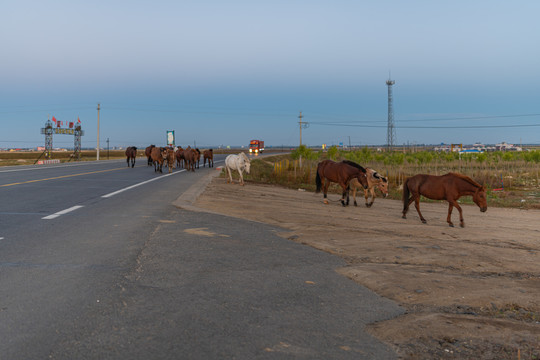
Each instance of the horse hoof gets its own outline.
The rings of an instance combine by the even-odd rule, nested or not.
[[[449,223],[449,227],[454,227],[454,224],[453,223]]]
[[[427,222],[427,221],[423,219],[420,221],[424,224],[428,223]]]
[[[464,223],[460,223],[460,227],[464,228],[465,227]]]
[[[402,215],[402,219],[406,219],[406,216],[404,215]]]

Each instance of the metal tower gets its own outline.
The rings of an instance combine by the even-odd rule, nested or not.
[[[53,128],[51,120],[47,120],[45,127],[41,129],[41,134],[45,134],[45,149],[44,153],[47,160],[52,158],[53,138]]]
[[[393,103],[392,87],[395,83],[395,81],[389,78],[386,82],[388,89],[388,114],[387,137],[387,145],[388,151],[392,150],[393,146],[395,145],[396,137],[394,124]]]
[[[81,124],[77,123],[74,130],[74,151],[73,156],[74,160],[80,161],[81,155],[81,136],[84,135],[84,131],[81,128]]]

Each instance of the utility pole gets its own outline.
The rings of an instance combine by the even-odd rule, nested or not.
[[[107,160],[109,160],[109,138],[107,138]]]
[[[300,138],[300,141],[299,146],[303,145],[302,144],[302,128],[303,124],[302,120],[303,116],[301,111],[300,110],[300,115],[297,117],[301,120],[299,120]]]
[[[97,106],[97,151],[96,160],[99,160],[100,158],[100,103],[98,103]]]

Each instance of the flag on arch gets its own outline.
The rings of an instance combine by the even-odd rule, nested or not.
[[[52,120],[56,125],[56,123],[57,121],[55,117],[53,115]]]
[[[79,116],[77,122],[79,125],[81,122],[79,118]]]

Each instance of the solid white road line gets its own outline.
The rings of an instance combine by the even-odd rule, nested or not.
[[[185,169],[178,171],[168,174],[163,175],[143,182],[136,184],[130,186],[116,191],[102,196],[102,198],[108,198],[123,192],[134,188],[145,184],[151,182],[168,176],[173,175],[186,171]]]
[[[42,219],[46,219],[48,220],[53,219],[65,214],[83,207],[84,206],[78,205],[58,212],[54,214],[43,217]]]

